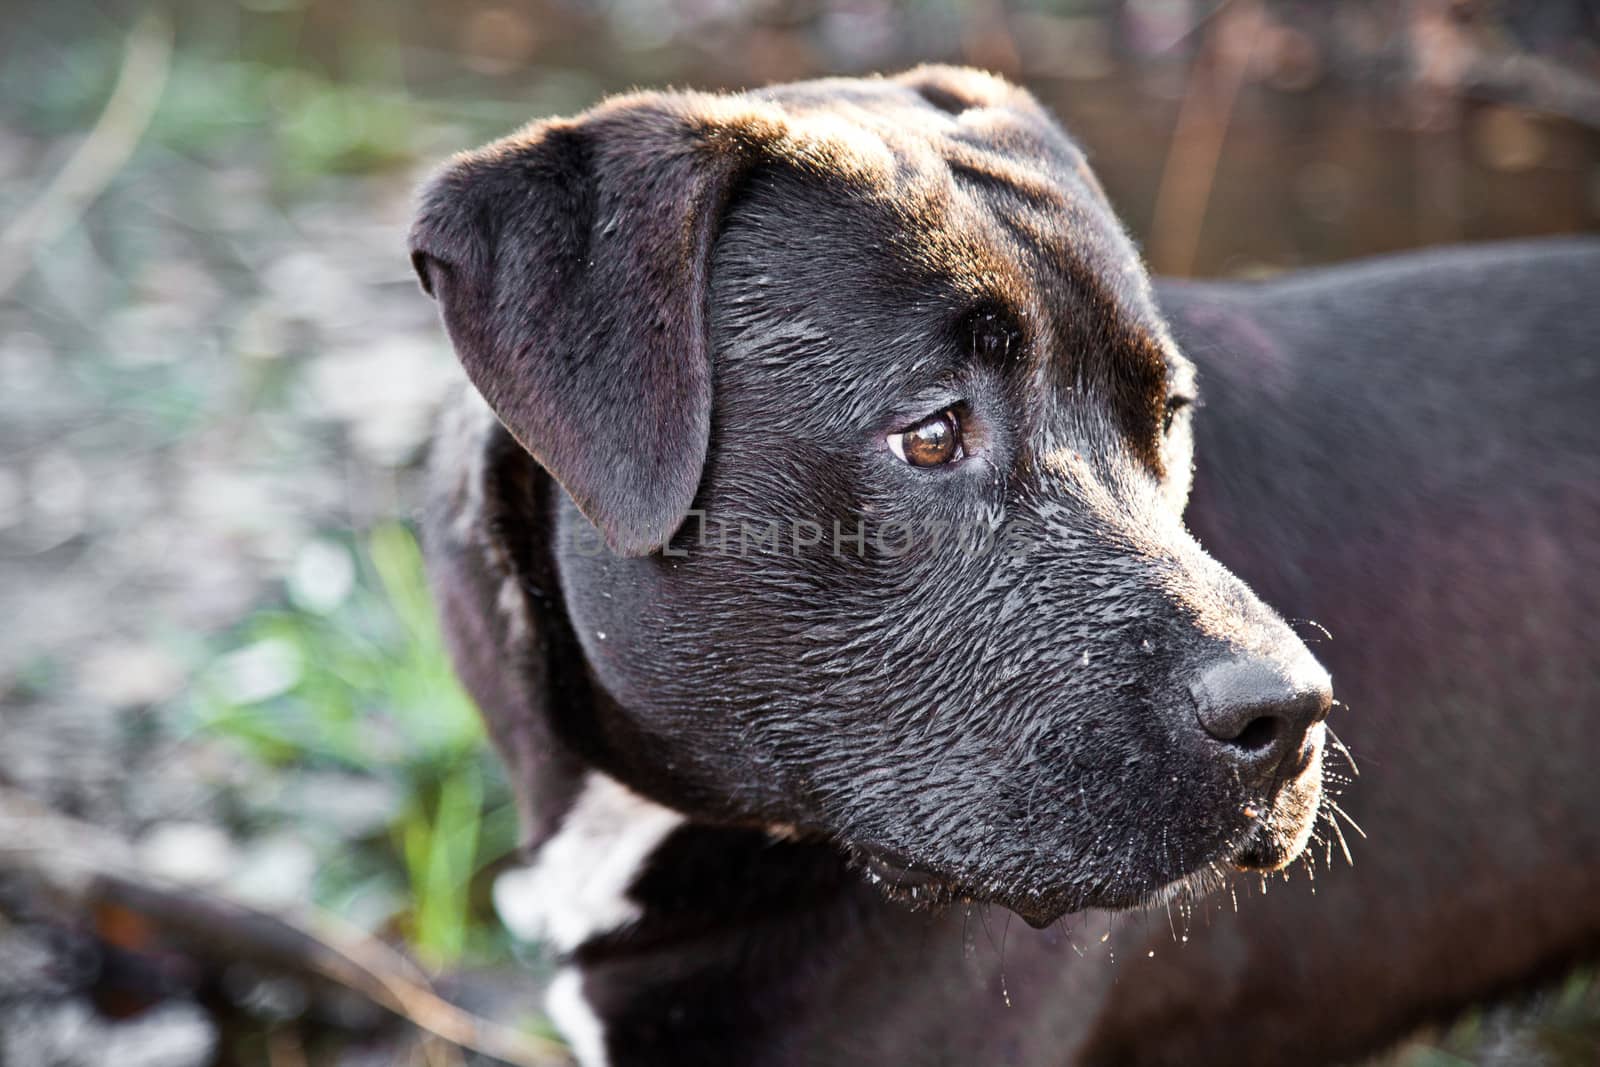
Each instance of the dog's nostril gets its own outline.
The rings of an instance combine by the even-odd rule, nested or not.
[[[1253,752],[1265,749],[1272,745],[1280,733],[1284,721],[1274,716],[1260,716],[1250,721],[1236,737],[1229,739],[1233,745],[1248,752]]]
[[[1198,723],[1211,740],[1238,759],[1250,773],[1270,776],[1300,751],[1309,730],[1324,717],[1332,699],[1325,674],[1312,661],[1283,663],[1274,658],[1254,655],[1227,658],[1205,668],[1191,686]]]

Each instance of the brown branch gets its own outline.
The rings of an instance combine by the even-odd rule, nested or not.
[[[29,876],[51,889],[55,898],[81,911],[113,907],[133,912],[189,954],[224,962],[247,960],[272,970],[323,979],[356,993],[449,1044],[516,1067],[568,1067],[573,1061],[560,1043],[486,1021],[442,999],[410,961],[387,944],[324,916],[293,917],[270,912],[214,891],[173,883],[139,870],[125,841],[100,828],[48,811],[17,792],[0,787],[0,870]]]
[[[1223,143],[1232,113],[1258,38],[1263,16],[1257,2],[1233,6],[1206,31],[1204,53],[1209,53],[1210,64],[1202,54],[1192,66],[1156,194],[1149,243],[1149,260],[1155,271],[1182,276],[1192,272]],[[1232,21],[1245,25],[1246,47],[1230,50],[1220,44]]]

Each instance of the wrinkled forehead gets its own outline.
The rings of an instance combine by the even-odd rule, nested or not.
[[[802,177],[818,200],[842,207],[839,214],[816,217],[814,224],[848,229],[832,266],[867,284],[890,276],[908,293],[935,293],[956,314],[962,306],[999,308],[1022,324],[1038,357],[1077,381],[1097,378],[1130,395],[1159,391],[1173,350],[1138,257],[1077,146],[1029,94],[1006,83],[972,72],[969,79],[945,77],[921,84],[889,79],[819,81],[775,88],[758,95],[784,109],[786,132],[773,161]]]

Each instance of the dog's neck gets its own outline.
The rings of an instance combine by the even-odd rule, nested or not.
[[[606,1063],[606,1021],[585,997],[583,974],[575,952],[593,940],[621,936],[644,920],[644,905],[629,892],[665,839],[686,822],[681,815],[640,796],[602,772],[588,770],[554,833],[538,845],[528,866],[506,872],[494,884],[494,901],[501,918],[517,937],[551,945],[565,961],[549,989],[545,1009],[584,1066]]]
[[[547,994],[546,1009],[584,1067],[675,1064],[780,1065],[837,1062],[1052,1062],[1084,1038],[1081,1028],[1114,979],[1117,941],[1106,944],[1107,917],[1089,912],[1051,930],[1032,931],[1003,912],[957,906],[934,913],[891,903],[832,845],[762,830],[716,827],[689,820],[592,769],[586,772],[573,802],[523,870],[503,875],[494,892],[498,909],[516,933],[556,947],[563,964]],[[883,981],[886,965],[908,981]],[[1067,1001],[1082,1011],[1059,1012]]]
[[[495,906],[514,935],[548,944],[560,954],[562,966],[550,988],[545,1008],[584,1066],[632,1061],[635,1042],[671,1040],[676,1048],[699,1048],[709,1062],[732,1062],[770,1050],[774,1035],[757,1019],[728,1020],[728,1006],[747,1002],[757,986],[762,1005],[786,1005],[785,1026],[802,1010],[801,993],[814,994],[797,976],[810,971],[806,960],[832,955],[840,937],[854,931],[881,902],[834,848],[769,832],[706,826],[645,798],[599,770],[588,770],[554,832],[535,846],[527,866],[504,873],[494,887]]]

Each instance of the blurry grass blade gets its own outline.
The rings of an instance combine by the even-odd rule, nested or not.
[[[87,207],[103,192],[132,155],[148,127],[164,89],[170,65],[173,31],[169,18],[159,7],[147,9],[130,35],[119,77],[98,120],[63,168],[33,203],[16,215],[0,234],[0,297],[27,273],[38,256],[53,240],[71,228]]]
[[[431,598],[424,577],[423,562],[419,546],[409,530],[397,523],[387,523],[374,530],[369,541],[369,555],[390,603],[414,645],[440,647],[441,643]]]
[[[476,871],[483,802],[482,783],[476,768],[469,763],[441,781],[432,819],[414,818],[405,829],[406,850],[415,900],[414,937],[418,950],[436,964],[450,963],[459,958],[466,946],[469,911],[469,888]]]

